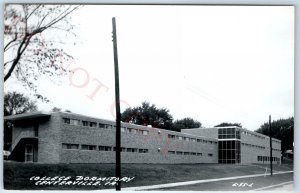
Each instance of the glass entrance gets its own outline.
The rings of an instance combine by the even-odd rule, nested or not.
[[[33,148],[33,144],[26,144],[25,147],[25,162],[33,162],[33,154],[34,150]]]

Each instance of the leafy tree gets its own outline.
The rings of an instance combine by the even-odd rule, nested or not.
[[[18,5],[14,4],[6,4],[4,11],[4,83],[14,74],[18,80],[22,82],[24,86],[28,87],[33,90],[37,98],[47,101],[49,101],[41,95],[37,93],[35,82],[39,76],[43,75],[54,78],[50,80],[56,80],[57,78],[52,76],[59,76],[68,72],[63,66],[64,63],[70,63],[70,61],[73,57],[67,53],[62,49],[61,45],[65,43],[66,38],[62,41],[57,34],[61,34],[62,31],[66,36],[70,34],[75,35],[72,31],[74,27],[69,21],[71,13],[81,6],[65,5],[22,4]]]
[[[36,102],[31,100],[27,97],[20,93],[14,92],[10,92],[4,95],[4,116],[19,114],[38,110],[37,109]]]
[[[294,117],[289,117],[291,118],[275,120],[271,122],[271,136],[282,141],[282,151],[290,150],[293,149],[294,135]],[[269,123],[267,122],[263,124],[262,124],[259,129],[256,130],[256,132],[264,134],[269,136]]]
[[[231,123],[223,122],[223,123],[213,126],[216,127],[222,127],[231,126],[235,126],[242,127],[241,123]]]
[[[174,130],[180,131],[180,129],[194,128],[198,128],[201,127],[202,123],[198,121],[188,117],[186,118],[185,118],[178,120],[174,121],[173,126]]]
[[[61,112],[62,109],[57,107],[53,107],[51,111],[52,112]]]
[[[171,114],[169,114],[169,110],[165,108],[157,108],[154,104],[150,105],[151,104],[147,102],[143,102],[141,106],[136,107],[132,108],[127,108],[121,115],[121,120],[125,122],[130,122],[135,124],[144,125],[151,125],[154,127],[171,130],[172,128],[172,124],[173,118]]]
[[[6,116],[18,114],[35,111],[37,110],[37,107],[35,101],[32,101],[27,97],[22,94],[15,92],[10,92],[4,95],[4,116]],[[8,150],[11,144],[12,140],[12,124],[9,120],[4,120],[4,150]]]
[[[52,112],[62,112],[62,109],[57,107],[53,107],[51,111]],[[65,110],[64,112],[73,113],[69,110]]]

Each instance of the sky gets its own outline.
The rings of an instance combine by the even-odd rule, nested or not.
[[[222,122],[234,122],[241,123],[243,127],[252,130],[258,129],[261,124],[268,121],[270,114],[274,120],[294,116],[294,8],[290,6],[131,6],[86,5],[73,13],[71,22],[76,26],[74,30],[78,37],[67,41],[75,41],[77,44],[69,44],[64,47],[75,59],[71,62],[65,62],[65,68],[74,71],[73,75],[61,77],[62,84],[58,85],[42,77],[37,82],[39,92],[50,98],[50,103],[43,103],[38,101],[39,110],[50,111],[54,106],[64,109],[68,109],[75,113],[114,120],[114,68],[112,34],[112,17],[116,17],[120,82],[121,112],[127,108],[140,105],[144,100],[161,108],[168,108],[174,119],[189,117],[196,119],[201,122],[203,127],[212,127]],[[27,93],[13,77],[4,87],[5,91],[18,90]]]

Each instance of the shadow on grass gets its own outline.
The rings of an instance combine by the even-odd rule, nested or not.
[[[151,185],[196,180],[217,178],[256,174],[261,174],[265,172],[265,169],[256,165],[236,165],[214,164],[122,164],[122,176],[131,177],[135,177],[133,180],[127,183],[122,183],[122,187],[127,187]],[[114,164],[49,164],[27,163],[18,163],[10,162],[8,163],[4,163],[4,188],[14,190],[91,190],[113,188],[115,186],[90,186],[68,185],[59,186],[57,185],[50,185],[36,186],[34,181],[30,180],[31,177],[36,176],[42,177],[69,176],[75,181],[76,176],[93,177],[113,177],[114,175],[115,168]],[[283,171],[290,170],[290,167],[274,166],[277,170]]]

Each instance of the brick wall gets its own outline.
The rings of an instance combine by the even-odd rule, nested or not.
[[[124,163],[218,163],[217,148],[217,144],[194,142],[168,138],[168,134],[177,135],[184,137],[194,138],[194,136],[178,132],[174,132],[161,129],[151,128],[123,123],[122,126],[134,128],[138,128],[149,131],[148,135],[137,134],[121,132],[122,137],[121,140],[121,147],[143,149],[148,149],[148,153],[128,152],[121,152],[121,161]],[[115,147],[115,129],[110,130],[99,128],[66,124],[67,123],[61,123],[61,141],[60,145],[62,148],[62,143],[86,145],[107,146]],[[115,151],[109,151],[89,150],[71,149],[61,149],[60,154],[60,158],[61,162],[68,163],[115,163]],[[66,113],[61,113],[61,118],[66,118],[105,123],[113,124],[115,122]],[[198,155],[178,155],[169,154],[168,151],[193,152],[202,153],[202,156]],[[217,142],[217,140],[211,139],[212,142]],[[208,154],[213,154],[213,156],[208,156]]]

